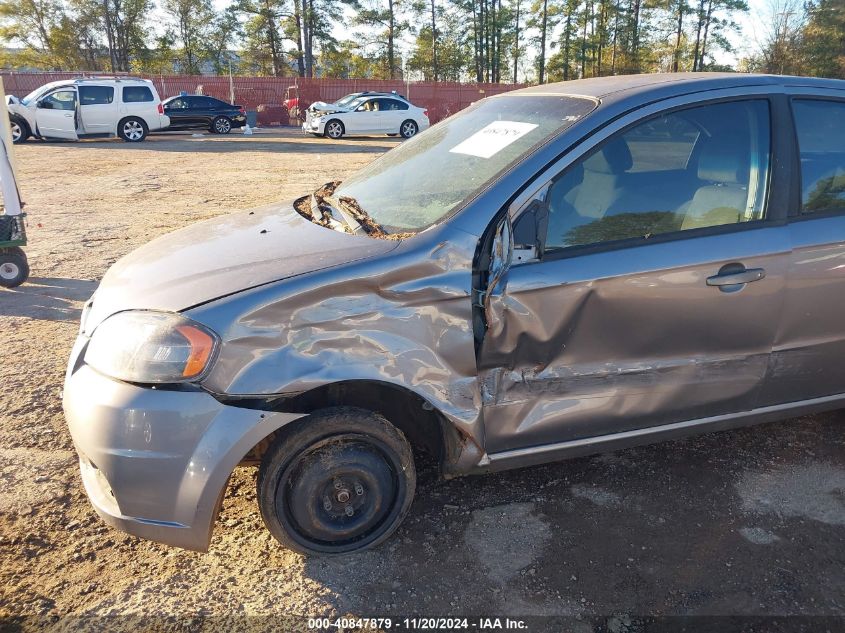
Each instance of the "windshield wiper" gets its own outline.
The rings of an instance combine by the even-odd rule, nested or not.
[[[323,185],[311,194],[298,199],[293,203],[296,210],[307,219],[321,226],[354,234],[364,232],[369,236],[377,239],[400,240],[414,235],[415,232],[390,233],[365,210],[354,197],[341,195],[335,198],[334,194],[341,181],[333,181]]]
[[[333,181],[323,185],[311,194],[298,199],[293,203],[296,210],[307,219],[319,225],[324,227],[347,232],[354,232],[346,216],[331,204],[327,200],[341,181]]]
[[[356,199],[350,196],[339,196],[338,202],[352,217],[359,227],[370,236],[379,238],[383,238],[389,234],[382,225],[375,221],[365,209],[363,209]]]

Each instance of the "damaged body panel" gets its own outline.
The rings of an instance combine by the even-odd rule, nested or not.
[[[351,268],[337,268],[245,292],[234,305],[211,303],[186,312],[189,316],[219,332],[226,342],[203,386],[213,392],[233,396],[271,396],[277,394],[298,394],[338,381],[374,381],[393,384],[418,394],[469,436],[480,439],[479,414],[470,299],[471,260],[477,237],[457,232],[447,241],[433,234],[424,240],[403,242],[389,260],[374,259]]]
[[[493,452],[665,424],[732,411],[754,409],[765,374],[778,322],[766,316],[780,313],[789,247],[784,228],[771,228],[729,236],[708,236],[687,243],[682,251],[673,243],[650,245],[624,252],[598,253],[553,261],[512,266],[488,300],[487,321],[491,324],[483,343],[479,366],[484,397],[487,450]],[[706,285],[705,280],[723,265],[738,260],[766,269],[768,284],[751,284],[735,297]]]
[[[208,545],[215,508],[235,463],[258,464],[257,501],[268,530],[285,546],[306,553],[347,552],[378,544],[396,529],[410,504],[416,484],[414,453],[432,453],[446,476],[497,470],[836,408],[845,404],[843,301],[845,230],[838,186],[842,150],[824,144],[839,133],[838,112],[827,129],[803,137],[792,121],[796,97],[845,104],[845,84],[828,80],[691,73],[607,78],[540,86],[483,100],[392,150],[343,182],[330,182],[292,203],[217,218],[154,241],[114,265],[87,306],[65,381],[65,408],[90,498],[111,524],[148,538],[199,550]],[[826,121],[815,110],[809,121]]]

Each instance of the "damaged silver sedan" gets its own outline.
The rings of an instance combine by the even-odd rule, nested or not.
[[[258,464],[258,501],[266,526],[283,545],[304,553],[341,553],[376,545],[397,529],[415,496],[415,461],[423,451],[435,456],[445,476],[503,469],[841,407],[845,398],[845,183],[845,82],[750,75],[685,74],[618,77],[540,86],[485,99],[396,148],[344,182],[329,183],[291,203],[215,218],[156,240],[114,264],[87,305],[65,379],[64,406],[89,498],[105,521],[134,535],[191,549],[206,550],[228,479],[238,464]]]

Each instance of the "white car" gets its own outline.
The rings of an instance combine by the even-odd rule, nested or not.
[[[11,95],[6,98],[10,119],[13,143],[22,143],[29,137],[76,140],[82,138],[117,136],[128,142],[139,142],[144,140],[149,132],[166,128],[170,123],[154,85],[148,79],[122,78],[90,78],[60,81],[47,84],[35,90],[21,100]]]
[[[363,95],[345,104],[327,104],[320,102],[314,104],[308,109],[303,127],[304,132],[316,135],[323,135],[333,139],[338,139],[345,135],[388,134],[410,138],[430,126],[427,110],[413,105],[400,96],[383,95]]]

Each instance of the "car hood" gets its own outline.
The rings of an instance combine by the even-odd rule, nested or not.
[[[154,240],[122,258],[108,270],[94,296],[85,324],[86,333],[112,313],[129,309],[146,309],[180,311],[217,298],[282,279],[386,253],[395,248],[398,242],[348,234],[316,225],[299,215],[289,203],[225,215],[197,223]]]
[[[323,102],[316,102],[311,104],[310,108],[308,109],[317,112],[327,113],[342,112],[349,112],[350,110],[345,107]]]

